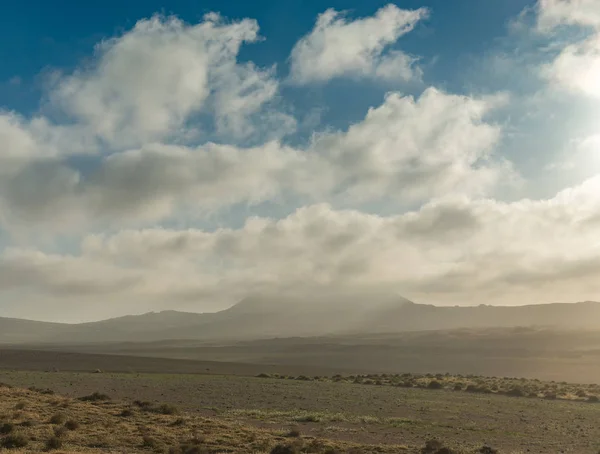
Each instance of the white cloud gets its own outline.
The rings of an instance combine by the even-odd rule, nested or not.
[[[324,134],[315,140],[314,148],[324,157],[331,170],[331,180],[337,183],[336,191],[342,189],[353,199],[370,199],[387,195],[393,198],[422,200],[452,191],[473,194],[483,194],[495,185],[500,177],[510,176],[510,169],[505,163],[493,161],[492,152],[501,135],[501,127],[484,122],[485,115],[504,101],[502,97],[479,99],[448,94],[430,87],[417,99],[391,92],[380,107],[370,109],[364,120],[350,127],[347,131],[334,134]]]
[[[188,25],[176,18],[163,18],[158,16],[138,22],[133,29],[121,36],[103,42],[96,48],[96,58],[93,64],[65,77],[59,77],[50,95],[50,102],[90,128],[93,133],[110,144],[117,146],[133,146],[179,134],[189,118],[203,109],[207,109],[207,103],[214,94],[213,106],[221,132],[240,134],[245,137],[250,133],[243,117],[256,113],[270,101],[277,91],[278,84],[271,71],[264,71],[250,64],[237,65],[236,58],[242,44],[258,40],[258,25],[255,20],[245,19],[238,22],[226,23],[217,14],[207,14],[204,21],[195,25]]]
[[[596,27],[600,26],[600,0],[539,0],[537,4],[538,18],[538,27],[543,31],[549,31],[560,25],[579,25]]]
[[[576,26],[586,28],[592,32],[585,38],[568,43],[551,63],[542,66],[542,76],[557,86],[572,92],[594,97],[600,97],[600,0],[538,0],[537,9],[538,29],[545,33],[551,33],[561,25]]]
[[[570,91],[593,97],[600,98],[600,33],[586,40],[569,45],[564,48],[552,63],[545,65],[542,69],[542,74],[552,82]]]
[[[139,148],[91,157],[84,168],[65,157],[51,155],[27,161],[12,173],[0,179],[0,211],[5,225],[13,230],[35,225],[44,225],[60,231],[76,231],[96,225],[113,225],[124,222],[135,225],[178,217],[192,218],[240,202],[256,203],[290,194],[317,200],[337,200],[345,204],[385,198],[401,201],[420,201],[450,192],[474,195],[488,193],[502,177],[510,176],[512,170],[505,162],[495,160],[492,153],[501,133],[500,127],[484,122],[485,115],[502,101],[498,98],[473,98],[447,94],[432,88],[425,91],[417,100],[391,92],[379,107],[371,109],[363,120],[344,131],[320,133],[306,149],[295,149],[275,141],[247,148],[210,143],[197,147],[149,143]],[[25,130],[16,126],[11,128],[15,150],[22,153],[30,150],[35,157],[37,144]]]
[[[424,8],[416,10],[403,10],[390,3],[376,12],[374,16],[348,21],[337,11],[329,9],[319,16],[313,30],[297,42],[291,53],[291,79],[294,83],[301,84],[326,81],[337,77],[346,76],[395,78],[406,81],[414,78],[420,75],[420,70],[414,66],[415,59],[399,51],[386,52],[387,48],[396,42],[399,38],[413,29],[418,22],[428,16],[428,10]]]
[[[600,171],[600,134],[590,136],[580,139],[575,139],[570,141],[567,149],[556,161],[552,162],[545,166],[545,170],[561,172],[579,170],[583,169],[590,170],[595,173]]]

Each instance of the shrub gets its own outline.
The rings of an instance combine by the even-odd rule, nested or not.
[[[497,450],[486,445],[486,446],[481,447],[478,452],[481,454],[498,454],[498,450]]]
[[[48,388],[38,388],[34,386],[28,388],[30,391],[35,392],[46,395],[54,395],[55,393],[54,391]]]
[[[298,454],[301,452],[298,446],[293,445],[279,444],[277,445],[271,449],[270,454]]]
[[[589,397],[588,395],[587,401],[590,402],[595,403],[599,402],[600,399],[595,395],[590,395]]]
[[[56,427],[54,430],[54,435],[57,437],[61,438],[65,436],[69,430],[64,427]]]
[[[175,415],[179,413],[179,411],[177,407],[172,405],[166,404],[161,404],[154,410],[157,414],[158,413],[166,415]]]
[[[14,408],[17,410],[22,410],[26,408],[26,402],[22,401],[16,404]]]
[[[4,438],[1,442],[0,446],[4,448],[10,449],[23,448],[27,446],[29,442],[29,439],[25,435],[21,434],[10,434]]]
[[[14,424],[10,423],[5,423],[1,425],[0,426],[0,434],[7,435],[5,434],[10,434],[14,429]]]
[[[57,437],[56,435],[49,438],[46,443],[46,450],[50,451],[51,450],[58,449],[62,448],[63,444],[63,440],[58,436]]]
[[[586,394],[585,390],[579,389],[578,391],[577,389],[576,395],[577,397],[584,398],[587,396],[587,392]]]
[[[155,449],[159,447],[160,447],[160,443],[154,438],[148,435],[144,435],[142,438],[142,446],[145,447]]]
[[[124,409],[120,414],[121,417],[129,417],[133,416],[134,412],[130,409]]]
[[[305,414],[307,415],[300,416],[294,419],[298,422],[320,422],[321,418],[316,414]]]
[[[60,413],[56,413],[49,419],[50,424],[63,424],[65,423],[67,418],[66,417],[64,414]]]
[[[92,394],[85,396],[79,398],[80,401],[94,402],[101,401],[107,401],[112,399],[107,395],[102,393],[96,392],[92,393]]]
[[[285,435],[288,437],[297,438],[301,436],[301,433],[299,429],[297,428],[292,428],[294,429],[290,429],[290,431]]]
[[[169,454],[208,454],[211,450],[201,445],[205,442],[204,438],[196,437],[186,442],[182,443],[177,447],[173,447],[168,450]]]
[[[478,386],[473,384],[469,384],[466,388],[465,390],[466,392],[479,393],[483,392],[482,388],[481,388]]]
[[[520,397],[524,396],[524,394],[521,388],[517,387],[513,387],[515,388],[512,388],[508,391],[505,394],[509,396]]]
[[[442,389],[443,387],[442,383],[436,380],[432,380],[428,383],[427,388],[430,389]]]
[[[75,420],[72,419],[65,422],[65,428],[71,431],[77,430],[79,427],[79,423]]]
[[[147,410],[151,408],[152,408],[153,405],[152,402],[146,401],[135,400],[134,403],[137,406],[142,409]]]
[[[453,388],[456,391],[462,391],[463,389],[463,384],[461,383],[456,383]]]
[[[271,378],[271,375],[266,373],[261,373],[256,376],[259,378]]]
[[[421,454],[437,454],[438,451],[443,448],[443,444],[438,440],[434,439],[426,442],[424,447],[421,450]]]

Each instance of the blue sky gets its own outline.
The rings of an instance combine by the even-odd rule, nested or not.
[[[0,289],[0,315],[75,321],[162,309],[218,310],[253,292],[308,292],[356,286],[403,294],[415,300],[437,304],[515,304],[600,298],[596,272],[599,261],[600,196],[600,0],[340,2],[293,1],[263,2],[120,2],[13,2],[5,6],[0,21]]]

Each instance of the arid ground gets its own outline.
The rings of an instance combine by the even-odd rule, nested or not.
[[[215,373],[175,373],[84,371],[9,370],[5,368],[0,373],[0,381],[19,388],[33,387],[39,391],[11,391],[10,403],[3,397],[0,412],[19,424],[29,417],[43,421],[59,410],[72,417],[71,411],[85,412],[94,408],[86,420],[97,414],[109,432],[121,426],[129,441],[108,436],[107,446],[91,446],[70,433],[65,446],[103,452],[127,452],[160,450],[164,452],[198,432],[204,433],[204,452],[269,452],[279,443],[290,441],[284,434],[300,432],[293,440],[304,447],[302,452],[325,452],[306,447],[317,439],[340,452],[350,452],[352,446],[361,445],[362,452],[420,452],[427,441],[436,439],[459,452],[478,452],[485,444],[503,453],[597,453],[600,449],[600,404],[590,397],[600,389],[596,386],[496,378],[441,376],[379,376],[363,377],[356,383],[356,376],[291,376],[265,369],[261,377]],[[65,409],[53,408],[51,403],[62,398],[39,393],[45,388],[72,399],[97,393],[109,396],[111,401],[92,403],[73,400]],[[15,399],[48,403],[36,410],[41,416],[14,415]],[[231,447],[238,431],[256,433],[261,445],[248,449],[244,440],[238,448]],[[188,426],[172,428],[177,417],[144,410],[143,405],[158,409],[162,404],[174,409]],[[122,410],[130,407],[145,420],[137,421],[117,416]],[[142,446],[145,431],[147,436],[156,439],[156,447]],[[467,393],[467,385],[477,383],[486,389]],[[40,439],[50,435],[49,430],[44,429]],[[509,394],[516,387],[525,392]],[[262,366],[257,367],[246,372],[258,372]],[[433,380],[442,386],[428,386]],[[221,427],[219,434],[209,427]],[[128,443],[120,447],[111,443]]]

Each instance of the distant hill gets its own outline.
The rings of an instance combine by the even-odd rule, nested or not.
[[[34,343],[77,343],[142,342],[170,339],[209,340],[242,340],[281,337],[299,337],[348,334],[385,333],[466,328],[509,327],[545,327],[563,329],[594,329],[600,327],[600,303],[590,302],[567,304],[562,303],[519,306],[442,307],[414,303],[401,297],[377,294],[320,295],[309,299],[257,296],[247,298],[230,308],[219,312],[202,314],[168,311],[116,318],[97,322],[77,324],[48,323],[16,319],[0,318],[0,343],[9,344]]]

